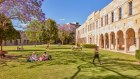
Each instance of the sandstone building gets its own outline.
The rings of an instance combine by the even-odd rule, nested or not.
[[[7,46],[20,45],[31,45],[35,43],[30,43],[26,35],[25,31],[19,31],[21,39],[11,40],[3,41],[3,45]]]
[[[100,48],[110,50],[126,52],[133,52],[137,49],[140,49],[140,0],[113,0],[113,1],[101,10],[94,12],[87,18],[86,22],[77,29],[76,30],[76,42],[78,43],[85,44],[83,43],[92,44],[97,44]]]

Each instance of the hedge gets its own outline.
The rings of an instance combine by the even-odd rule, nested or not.
[[[95,44],[83,44],[83,47],[86,48],[94,48],[98,46]]]
[[[140,62],[140,50],[136,50],[136,55],[135,53],[136,60],[137,58]]]

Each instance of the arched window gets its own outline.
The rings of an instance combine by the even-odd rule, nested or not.
[[[133,5],[132,1],[130,2],[129,3],[129,15],[132,15],[132,9]]]

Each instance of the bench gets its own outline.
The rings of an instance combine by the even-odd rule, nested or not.
[[[6,51],[0,51],[0,56],[5,57],[5,54],[9,53]]]
[[[75,50],[82,50],[82,46],[72,46],[72,48],[70,49]]]

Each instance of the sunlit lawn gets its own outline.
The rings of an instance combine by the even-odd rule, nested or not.
[[[140,79],[140,65],[137,64],[134,56],[118,53],[114,52],[102,51],[103,50],[100,51],[101,55],[101,59],[103,63],[103,65],[99,65],[97,61],[96,64],[96,65],[91,64],[92,58],[93,58],[93,54],[92,49],[84,49],[81,51],[72,51],[70,48],[72,47],[68,45],[62,46],[52,45],[49,50],[45,50],[44,46],[36,46],[38,47],[30,46],[24,46],[24,51],[18,51],[17,52],[16,47],[12,46],[4,47],[4,49],[9,51],[9,54],[17,57],[13,58],[4,60],[0,59],[0,79]],[[40,54],[45,51],[49,52],[50,55],[52,55],[53,59],[49,61],[41,62],[26,62],[27,57],[34,51],[36,51],[38,55],[42,55]]]

